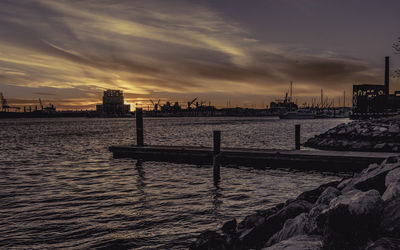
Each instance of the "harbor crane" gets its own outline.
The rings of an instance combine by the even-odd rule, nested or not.
[[[158,107],[160,106],[160,100],[161,102],[160,98],[157,102],[156,104],[153,100],[150,100],[150,101],[152,104],[154,108],[154,111],[158,111]]]
[[[46,108],[43,104],[42,100],[39,97],[40,108],[41,106],[41,111],[50,112],[55,112],[56,110],[55,106],[51,103],[49,103],[49,104]]]
[[[9,106],[7,101],[4,96],[2,92],[0,92],[1,109],[3,112],[7,112],[11,109],[19,110],[21,108],[19,107],[15,107]]]
[[[191,109],[191,105],[199,98],[197,97],[192,100],[193,101],[187,102],[187,108],[188,110]]]
[[[40,98],[39,97],[39,101],[41,109],[42,111],[43,109],[43,104]]]

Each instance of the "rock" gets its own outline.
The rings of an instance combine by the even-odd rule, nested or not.
[[[304,192],[297,197],[298,200],[303,200],[307,201],[311,203],[315,203],[323,192],[324,192],[326,188],[331,187],[335,187],[341,182],[337,181],[332,181],[334,182],[327,183],[322,185],[315,189],[308,191]]]
[[[400,249],[400,239],[391,238],[385,237],[386,238],[381,238],[377,240],[369,245],[367,247],[365,250],[396,250]]]
[[[292,219],[288,219],[284,224],[283,228],[277,233],[272,236],[267,243],[266,246],[270,246],[277,243],[295,236],[300,235],[306,234],[306,229],[305,229],[308,219],[308,217],[306,213],[302,213],[296,217]]]
[[[237,223],[236,219],[233,219],[228,221],[223,225],[222,229],[222,233],[223,232],[226,234],[232,234],[236,232]]]
[[[362,246],[370,239],[377,235],[377,229],[380,221],[383,202],[378,191],[374,190],[371,190],[367,192],[362,192],[358,190],[353,190],[334,199],[330,202],[329,208],[325,209],[318,217],[318,223],[323,227],[324,239],[324,246],[328,249],[354,249],[358,246]]]
[[[397,125],[393,125],[389,126],[388,132],[391,133],[396,134],[400,133],[400,127]]]
[[[396,152],[400,151],[400,145],[394,143],[398,142],[400,137],[400,117],[390,117],[385,119],[374,119],[366,121],[356,121],[346,124],[341,124],[333,128],[322,134],[318,135],[313,138],[308,140],[305,144],[308,147],[313,147],[323,149],[345,150],[364,151],[375,151]]]
[[[286,221],[295,217],[302,213],[308,213],[312,206],[312,204],[304,200],[300,200],[296,199],[296,200],[290,202],[280,210],[266,218],[264,223],[255,227],[247,229],[240,234],[239,238],[245,248],[249,249],[253,248],[258,249],[264,246],[271,236],[280,231]]]
[[[249,249],[252,248],[261,248],[273,233],[270,233],[270,235],[266,235],[266,228],[269,226],[265,219],[270,216],[275,214],[282,209],[284,204],[281,203],[276,206],[265,211],[261,211],[254,214],[246,217],[243,221],[238,224],[237,228],[238,240],[243,248]]]
[[[386,201],[393,199],[397,197],[400,197],[400,182],[391,182],[382,196],[382,198],[385,202]]]
[[[384,164],[391,164],[398,163],[399,161],[399,156],[390,156],[392,157],[388,157],[383,163]]]
[[[341,190],[345,189],[348,186],[352,184],[353,180],[352,178],[348,178],[343,180],[338,184],[337,188],[340,190]]]
[[[400,197],[397,197],[384,203],[383,216],[380,226],[381,231],[385,233],[383,234],[389,236],[393,237],[400,238]]]
[[[384,143],[378,143],[380,144],[376,144],[373,148],[377,150],[381,150],[385,148],[386,146],[386,144]]]
[[[245,218],[242,222],[241,221],[237,227],[239,233],[248,229],[253,228],[262,224],[265,220],[265,216],[259,215],[261,214],[256,213],[245,217]]]
[[[377,190],[382,194],[385,192],[386,188],[385,182],[386,174],[392,170],[396,168],[400,167],[400,163],[396,162],[390,163],[395,160],[393,159],[389,159],[390,157],[384,161],[380,166],[367,173],[362,175],[359,179],[354,182],[354,187],[362,191],[367,191],[371,189],[375,189]]]
[[[385,185],[388,187],[391,183],[396,182],[400,182],[400,168],[396,168],[396,169],[390,171],[386,176],[385,181]]]
[[[282,241],[276,244],[269,247],[263,248],[263,250],[283,250],[281,249],[290,250],[318,250],[322,249],[323,245],[321,238],[318,236],[299,235],[301,236],[296,236],[291,238],[287,240]]]
[[[360,172],[362,173],[354,173],[352,178],[348,178],[341,181],[337,186],[338,189],[343,193],[345,193],[351,191],[355,188],[354,186],[356,182],[358,182],[361,177],[379,168],[381,166],[378,164],[374,163],[367,166],[369,167],[364,169]]]
[[[330,201],[334,198],[335,198],[341,194],[341,193],[337,188],[330,186],[324,190],[316,202],[316,205],[322,204],[327,205],[329,205]]]
[[[323,225],[324,221],[322,221],[322,223],[318,221],[320,213],[329,207],[328,206],[323,204],[319,204],[319,205],[313,207],[310,211],[308,215],[308,220],[305,228],[307,232],[307,234],[314,235],[322,235],[323,233]]]
[[[359,151],[362,147],[362,144],[359,142],[357,142],[352,145],[352,149],[355,150]]]
[[[221,236],[221,235],[214,231],[209,230],[200,234],[200,235],[196,241],[192,243],[189,247],[190,250],[206,250],[211,249],[220,250],[227,249],[227,246],[225,242],[225,237]]]

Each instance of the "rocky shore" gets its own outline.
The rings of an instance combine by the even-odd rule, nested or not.
[[[305,192],[294,199],[248,216],[239,223],[234,219],[225,223],[222,228],[216,231],[207,231],[203,233],[190,245],[190,249],[319,249],[400,249],[400,156],[387,158],[382,164],[372,164],[366,169],[350,178],[325,184],[313,190]]]
[[[347,124],[341,124],[331,129],[326,132],[308,140],[303,146],[321,149],[334,150],[359,151],[393,152],[400,152],[400,116],[391,117],[369,120],[359,120],[351,122]]]

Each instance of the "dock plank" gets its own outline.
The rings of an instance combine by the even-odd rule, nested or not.
[[[358,172],[367,167],[372,163],[380,163],[389,156],[399,155],[395,153],[367,152],[337,151],[297,150],[262,149],[240,148],[221,148],[221,164],[226,166],[233,165],[244,165],[259,168],[286,168],[304,170],[313,170],[333,172]],[[213,150],[209,147],[178,146],[148,145],[144,146],[124,145],[112,146],[108,149],[113,153],[114,158],[129,158],[146,160],[151,161],[163,161],[179,163],[186,163],[202,165],[208,165],[212,164]]]

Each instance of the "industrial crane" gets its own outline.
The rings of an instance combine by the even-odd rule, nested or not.
[[[55,106],[51,103],[49,103],[49,104],[46,108],[43,104],[41,99],[39,97],[39,101],[41,108],[42,113],[43,111],[48,112],[55,112],[56,110]]]
[[[160,98],[156,104],[153,100],[150,100],[150,101],[154,107],[154,111],[158,111],[158,107],[160,106],[160,100],[161,102]]]
[[[39,97],[39,101],[41,108],[42,111],[43,109],[43,105],[41,99]]]
[[[8,106],[7,101],[4,97],[2,92],[0,92],[0,96],[1,104],[2,111],[7,112],[10,107]]]
[[[195,98],[191,101],[187,103],[187,108],[188,110],[191,109],[191,105],[199,98],[197,97]]]
[[[4,97],[2,92],[0,92],[1,109],[4,112],[8,112],[10,108],[11,109],[15,109],[18,110],[21,108],[19,107],[13,107],[8,105],[7,101]]]

